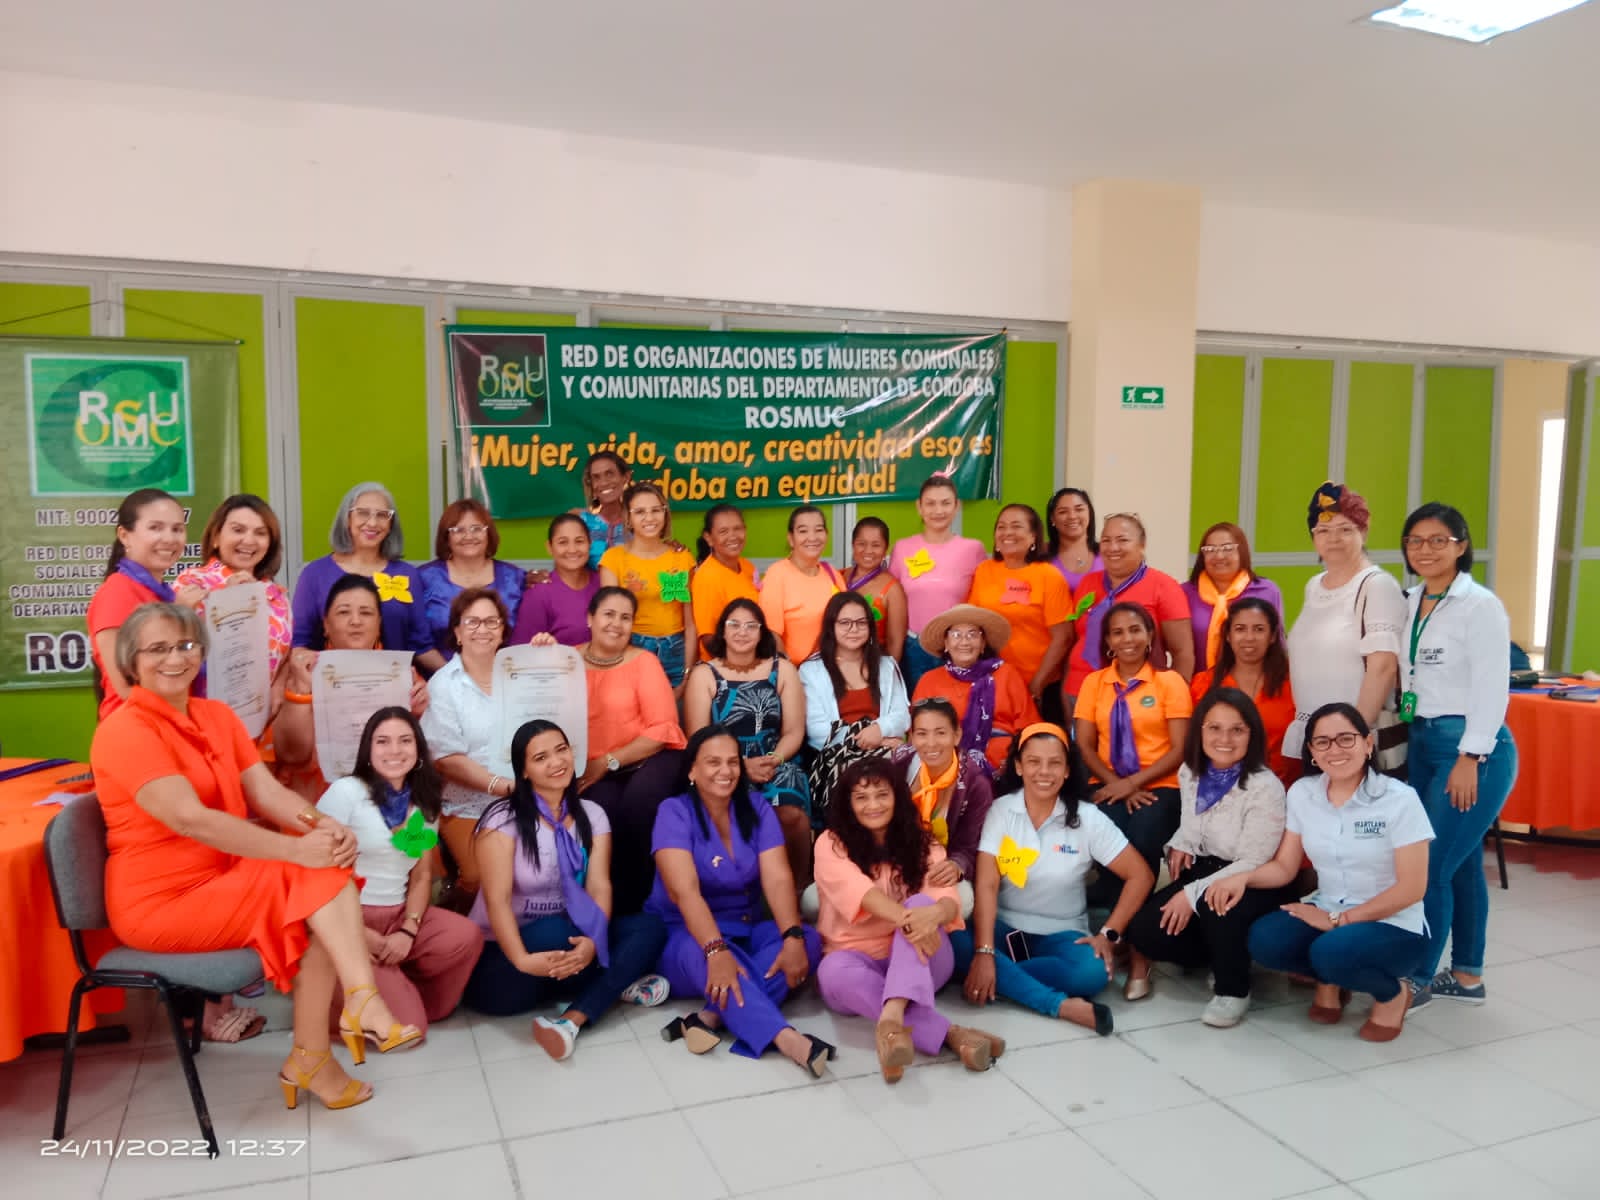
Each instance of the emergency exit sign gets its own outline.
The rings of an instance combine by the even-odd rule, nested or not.
[[[1121,388],[1121,406],[1125,409],[1159,410],[1164,409],[1165,387],[1130,387]]]

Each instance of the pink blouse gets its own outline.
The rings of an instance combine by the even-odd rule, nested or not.
[[[268,602],[269,634],[269,670],[274,678],[291,644],[292,624],[288,593],[275,580],[259,580],[265,584]],[[208,591],[223,587],[235,572],[215,558],[203,566],[187,569],[175,579],[172,586],[176,592],[189,587],[198,587]]]

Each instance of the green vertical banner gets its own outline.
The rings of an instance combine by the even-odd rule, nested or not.
[[[657,330],[448,326],[446,332],[460,489],[505,519],[565,510],[581,497],[580,472],[591,453],[611,449],[633,465],[636,479],[657,481],[676,508],[701,509],[723,501],[753,507],[879,499],[914,499],[922,482],[935,473],[949,475],[965,500],[999,497],[998,441],[1005,357],[1005,335],[790,334]]]
[[[0,337],[0,417],[13,434],[2,449],[5,507],[0,516],[0,571],[6,602],[0,617],[0,685],[7,688],[76,686],[93,680],[84,615],[104,572],[122,498],[139,487],[169,491],[189,512],[189,541],[179,570],[197,560],[199,533],[212,511],[238,484],[238,355],[235,345],[98,338]]]

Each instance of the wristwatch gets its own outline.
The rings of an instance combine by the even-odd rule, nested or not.
[[[782,939],[804,940],[804,929],[802,925],[797,924],[787,928],[782,931]]]
[[[1469,752],[1460,751],[1458,757],[1470,759],[1481,765],[1487,763],[1490,757],[1489,755],[1477,754]]]
[[[1329,914],[1330,924],[1330,928],[1338,928],[1342,925],[1345,913],[1342,911],[1336,911]]]
[[[1100,932],[1101,936],[1110,944],[1115,945],[1119,943],[1122,939],[1122,935],[1120,931],[1110,926],[1104,926]]]
[[[608,753],[605,757],[606,764],[608,772],[614,772],[620,769],[621,765],[620,760],[612,753]]]

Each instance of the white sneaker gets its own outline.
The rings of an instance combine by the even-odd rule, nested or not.
[[[1201,1019],[1206,1025],[1217,1028],[1228,1028],[1238,1025],[1250,1007],[1250,997],[1238,997],[1214,995],[1204,1010]]]
[[[647,974],[626,987],[620,994],[620,999],[624,1002],[642,1007],[656,1007],[668,1000],[670,993],[670,986],[667,980],[659,974]]]
[[[550,1019],[541,1016],[533,1019],[532,1037],[553,1060],[562,1061],[572,1056],[579,1030],[571,1021],[564,1018]]]

